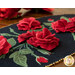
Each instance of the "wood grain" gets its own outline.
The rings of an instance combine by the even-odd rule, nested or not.
[[[14,19],[8,20],[0,20],[0,28],[11,25],[12,24],[17,23],[17,22],[25,17],[33,17],[37,18],[46,16],[57,15],[70,14],[75,14],[75,8],[55,8],[55,12],[54,10],[53,14],[47,12],[41,11],[37,13],[35,13],[32,11],[31,11],[27,13],[22,17]],[[53,67],[66,67],[63,62],[62,60],[60,63],[52,66]],[[75,63],[74,65],[71,67],[75,67]],[[75,58],[75,54],[73,57]],[[23,13],[23,10],[22,11]]]

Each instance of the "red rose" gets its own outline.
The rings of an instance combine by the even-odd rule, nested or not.
[[[44,28],[43,31],[36,31],[38,32],[33,31],[31,32],[27,31],[27,33],[24,33],[18,36],[18,39],[19,43],[20,43],[26,40],[28,44],[30,44],[36,47],[40,46],[42,48],[50,51],[51,50],[55,48],[55,47],[59,45],[59,39],[55,37],[55,34],[53,34],[46,28]]]
[[[10,19],[17,16],[17,15],[21,15],[17,12],[21,9],[19,8],[0,8],[0,17],[1,21],[3,19],[9,18]]]
[[[53,21],[53,19],[49,18],[48,21]]]
[[[6,38],[3,37],[5,36],[0,36],[0,55],[5,54],[7,54],[8,53],[10,48],[11,48],[11,45],[8,43]]]
[[[37,57],[36,61],[42,63],[48,63],[48,60],[46,58],[42,57]]]
[[[68,19],[70,20],[68,21],[75,22],[75,17],[71,18]]]
[[[29,18],[24,18],[24,19],[19,21],[19,24],[17,24],[18,29],[21,30],[30,30],[30,29],[34,30],[38,28],[42,28],[42,27],[39,21],[34,18],[35,17],[31,17]]]
[[[38,41],[36,37],[37,36],[33,37],[32,37],[27,40],[27,43],[32,45],[36,47],[40,46],[38,42],[36,41]]]
[[[20,43],[26,40],[32,36],[31,32],[27,31],[27,33],[23,33],[18,36],[18,39],[19,43]]]
[[[73,22],[68,22],[65,28],[66,31],[69,32],[73,32],[71,33],[75,32],[75,23]]]
[[[54,11],[54,8],[41,8],[44,10],[50,12]]]
[[[55,22],[53,22],[51,27],[58,33],[59,32],[65,32],[66,31],[65,28],[66,24],[67,26],[67,21],[64,19],[60,19],[62,20],[59,20]]]
[[[18,42],[20,43],[24,41],[29,39],[30,38],[35,36],[36,32],[32,31],[32,32],[27,31],[26,33],[23,33],[18,36]]]
[[[32,45],[36,47],[40,46],[42,48],[50,51],[51,50],[55,48],[55,47],[59,45],[59,39],[55,37],[54,38],[55,34],[51,34],[51,32],[46,28],[44,28],[43,31],[38,31],[34,34],[37,36],[32,37],[27,40],[27,43]]]

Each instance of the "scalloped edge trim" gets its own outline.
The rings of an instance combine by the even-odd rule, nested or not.
[[[59,60],[54,62],[51,64],[44,66],[47,67],[52,67],[52,66],[57,64],[61,62],[61,60],[62,62],[64,58],[63,58]],[[75,51],[74,53],[70,54],[71,56],[75,55]]]

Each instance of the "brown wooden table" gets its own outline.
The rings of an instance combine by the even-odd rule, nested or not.
[[[11,25],[12,24],[17,23],[17,22],[25,17],[33,17],[37,18],[47,16],[56,15],[69,14],[75,14],[75,8],[55,8],[55,12],[54,10],[53,14],[51,14],[47,12],[43,12],[35,13],[31,11],[24,15],[23,17],[9,20],[0,20],[0,28]],[[63,61],[64,60],[60,61],[61,62],[57,64],[52,66],[53,67],[66,67],[63,62]],[[75,67],[75,63],[74,65],[71,67]],[[75,58],[75,55],[72,56]],[[22,11],[23,13],[23,10]]]

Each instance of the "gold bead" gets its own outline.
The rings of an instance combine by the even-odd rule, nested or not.
[[[67,66],[72,66],[74,63],[74,59],[70,54],[68,57],[67,55],[64,59],[64,64]]]

